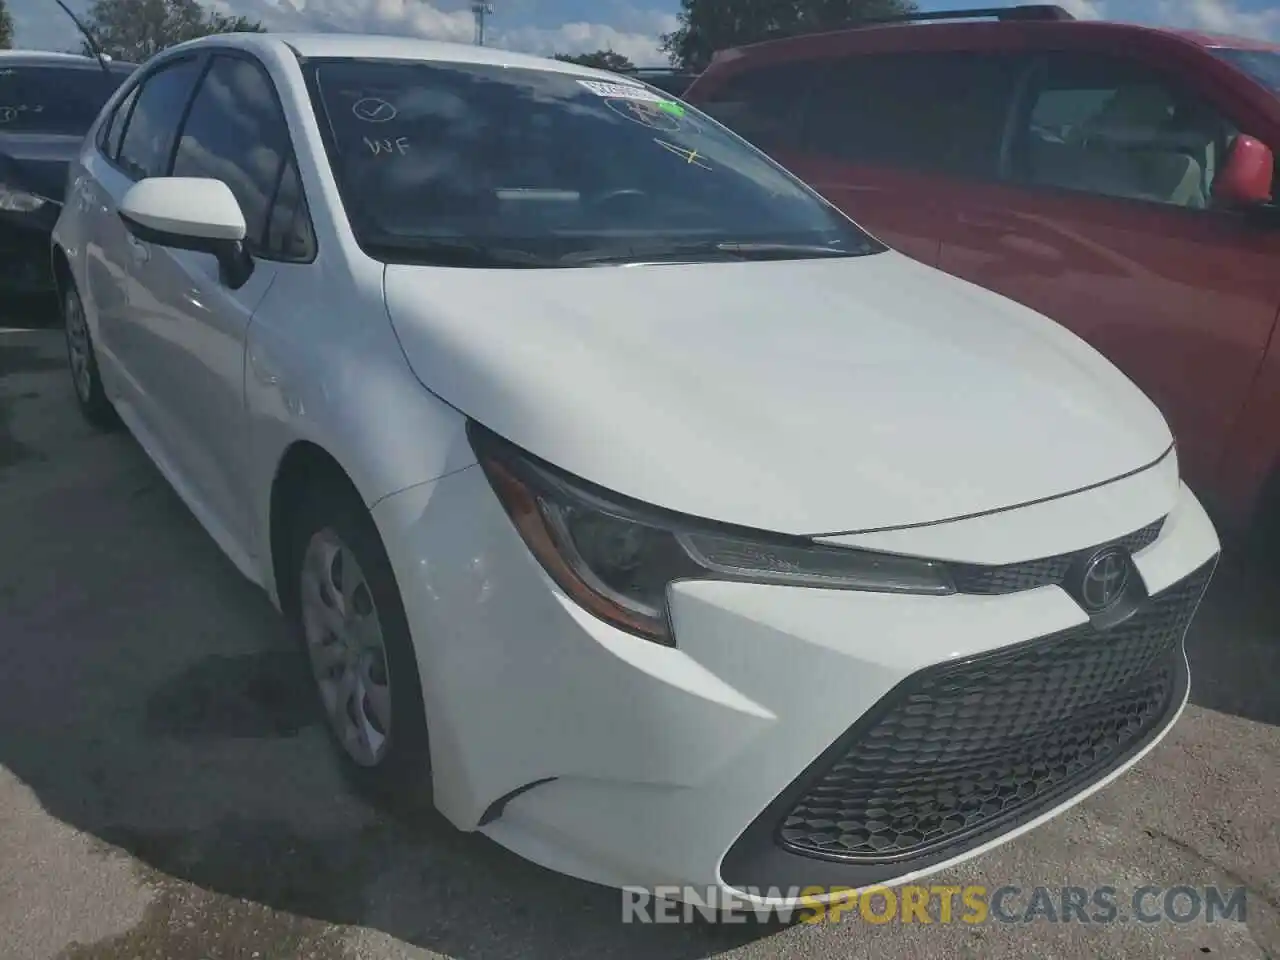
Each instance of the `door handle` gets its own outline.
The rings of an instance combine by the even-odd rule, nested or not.
[[[128,234],[127,239],[133,257],[136,261],[146,263],[149,259],[150,255],[150,251],[148,246],[132,234]]]

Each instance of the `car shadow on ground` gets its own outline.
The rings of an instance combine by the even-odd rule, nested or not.
[[[14,294],[0,291],[0,328],[49,329],[58,327],[61,323],[58,298],[54,293],[26,294]]]
[[[623,925],[620,894],[541,870],[476,835],[462,835],[430,813],[389,818],[356,799],[339,778],[313,701],[304,660],[286,639],[275,611],[225,560],[135,444],[122,433],[99,438],[51,423],[38,435],[23,420],[26,400],[10,403],[16,437],[39,454],[0,467],[0,542],[11,548],[0,566],[0,762],[31,788],[49,814],[102,841],[104,857],[120,849],[135,857],[154,898],[142,924],[113,938],[68,949],[65,960],[159,957],[175,960],[238,956],[346,958],[353,934],[331,926],[359,927],[458,958],[688,958],[709,956],[778,932],[778,926]],[[1265,572],[1224,561],[1192,630],[1193,703],[1265,723],[1280,724],[1277,659],[1280,603]]]
[[[1247,556],[1228,546],[1186,639],[1192,675],[1191,704],[1260,723],[1280,727],[1280,589],[1280,563],[1270,557]]]
[[[103,857],[130,853],[154,898],[142,923],[117,937],[68,949],[63,960],[161,957],[167,960],[260,956],[348,958],[352,939],[382,934],[457,958],[705,957],[775,933],[778,925],[623,925],[621,894],[534,867],[478,835],[462,835],[433,813],[387,817],[356,798],[341,780],[314,704],[305,658],[288,642],[274,609],[226,561],[131,439],[121,434],[75,438],[89,449],[70,456],[21,428],[29,400],[12,403],[18,439],[34,448],[33,454],[0,469],[0,539],[12,552],[0,567],[0,763],[24,782],[49,814],[101,841]],[[46,471],[44,480],[27,483],[19,472]],[[334,931],[333,923],[365,931]]]

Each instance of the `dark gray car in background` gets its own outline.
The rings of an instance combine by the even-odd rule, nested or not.
[[[0,306],[7,299],[26,294],[37,294],[53,290],[50,263],[50,235],[60,211],[65,191],[68,164],[76,155],[84,136],[106,100],[135,69],[135,65],[70,54],[23,51],[0,51]]]

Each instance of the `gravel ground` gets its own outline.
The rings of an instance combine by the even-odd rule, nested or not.
[[[1244,922],[900,924],[847,923],[791,926],[623,925],[618,895],[532,867],[480,837],[460,835],[429,814],[409,823],[381,818],[352,796],[338,776],[305,685],[306,672],[265,599],[239,577],[126,434],[95,434],[77,417],[56,333],[7,331],[0,333],[0,755],[0,955],[7,960],[145,960],[475,958],[841,958],[1280,957],[1280,604],[1271,575],[1227,557],[1192,632],[1193,701],[1175,731],[1139,767],[1068,815],[933,882],[941,884],[1115,886],[1122,904],[1143,884],[1247,887]]]

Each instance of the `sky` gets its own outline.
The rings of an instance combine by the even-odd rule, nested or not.
[[[536,54],[575,53],[611,48],[642,66],[666,64],[659,50],[659,36],[674,29],[680,0],[492,0],[495,10],[487,29],[487,44]],[[473,42],[474,23],[469,0],[203,0],[208,6],[260,20],[271,30],[367,32]],[[1190,27],[1209,31],[1280,40],[1280,0],[1057,0],[1076,15]],[[67,50],[79,46],[75,28],[53,0],[7,0],[16,25],[16,46],[38,49]],[[932,9],[1012,3],[1008,0],[922,0],[921,8]],[[65,0],[78,14],[87,8],[90,0]]]

